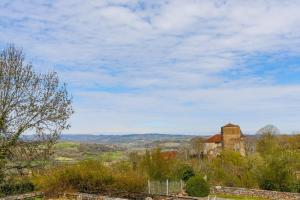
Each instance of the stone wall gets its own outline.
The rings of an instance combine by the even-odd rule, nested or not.
[[[261,198],[273,200],[300,200],[300,193],[295,193],[281,192],[265,190],[252,189],[240,188],[228,187],[214,186],[216,187],[211,187],[211,194],[229,194],[234,195],[247,196]]]
[[[240,140],[241,136],[241,131],[239,126],[223,126],[221,129],[221,134],[223,142],[223,148],[233,150],[235,150],[235,144]]]
[[[40,197],[44,195],[42,192],[33,192],[31,193],[23,194],[11,196],[7,196],[7,197],[0,198],[0,200],[15,200],[19,199],[17,200],[24,199],[34,199],[36,197]]]
[[[235,151],[240,152],[240,154],[244,156],[245,154],[244,140],[243,140],[240,127],[237,125],[232,124],[228,124],[222,127],[221,126],[221,130],[222,144],[224,149],[227,149]]]
[[[124,198],[120,198],[105,196],[92,194],[82,193],[64,193],[63,196],[60,197],[60,199],[64,199],[81,200],[129,200]]]

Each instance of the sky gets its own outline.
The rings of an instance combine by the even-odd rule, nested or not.
[[[58,72],[61,80],[66,83],[69,91],[72,95],[75,113],[70,120],[71,128],[64,133],[92,134],[97,133],[121,134],[126,133],[164,133],[205,134],[218,132],[221,126],[229,122],[239,124],[245,133],[254,133],[266,124],[274,124],[283,132],[300,131],[300,0],[154,0],[95,0],[91,1],[73,0],[0,0],[0,49],[12,43],[23,49],[27,62],[31,62],[37,71],[44,72],[54,70]]]

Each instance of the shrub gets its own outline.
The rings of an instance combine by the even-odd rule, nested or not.
[[[292,188],[292,191],[296,193],[300,193],[300,181],[299,181],[295,183]]]
[[[277,189],[276,184],[273,183],[272,180],[264,179],[266,180],[262,180],[260,184],[260,188],[266,190],[277,190],[278,188]]]
[[[130,170],[125,172],[121,170],[110,167],[104,166],[101,162],[93,160],[88,161],[83,161],[78,163],[78,164],[66,166],[61,166],[47,170],[41,173],[35,175],[33,179],[39,190],[43,191],[47,194],[55,194],[66,191],[75,191],[87,193],[110,193],[116,190],[126,193],[127,192],[143,192],[146,184],[145,178],[135,172]]]
[[[198,176],[194,176],[189,179],[186,184],[186,193],[187,191],[188,195],[198,197],[205,197],[209,195],[210,191],[210,187],[207,181],[205,181],[202,177]]]
[[[192,177],[196,175],[195,174],[194,171],[192,167],[188,165],[184,165],[180,168],[179,168],[178,172],[179,178],[186,182]]]
[[[11,183],[6,183],[0,186],[0,194],[5,196],[10,195],[21,194],[30,192],[34,191],[34,187],[33,183],[32,183],[28,181],[23,181],[25,182]]]

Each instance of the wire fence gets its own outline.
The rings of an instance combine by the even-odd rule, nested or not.
[[[148,180],[148,194],[168,195],[172,195],[176,194],[183,193],[185,187],[185,183],[182,180],[178,181],[171,181],[167,180],[163,181],[152,181]]]

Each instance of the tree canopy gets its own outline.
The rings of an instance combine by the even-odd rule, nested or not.
[[[73,111],[71,104],[71,98],[66,89],[66,85],[60,82],[56,72],[40,73],[36,72],[31,64],[26,64],[22,50],[11,45],[0,52],[0,158],[1,164],[0,168],[2,176],[7,169],[14,168],[20,169],[28,166],[29,162],[38,158],[47,156],[49,153],[49,148],[56,140],[61,131],[69,128],[68,120]],[[24,134],[28,134],[27,138]]]

